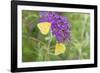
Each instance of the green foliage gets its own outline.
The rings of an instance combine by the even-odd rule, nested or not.
[[[64,45],[66,45],[66,50],[63,54],[59,55],[55,55],[54,53],[56,41],[56,38],[54,36],[50,36],[50,34],[49,34],[46,36],[41,34],[38,28],[37,29],[37,25],[39,22],[39,17],[40,19],[39,12],[40,11],[23,10],[22,13],[22,37],[23,35],[22,40],[22,61],[24,62],[41,61],[47,61],[64,60],[72,60],[89,59],[90,57],[90,14],[84,13],[67,12],[62,13],[62,15],[67,17],[71,25],[71,38],[70,42],[68,42]],[[51,40],[51,42],[49,46],[51,47],[49,48],[48,49],[48,44],[50,40]],[[52,40],[50,39],[52,38]]]

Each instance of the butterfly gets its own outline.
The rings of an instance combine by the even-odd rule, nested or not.
[[[42,23],[38,23],[37,26],[42,34],[45,35],[47,35],[50,29],[51,25],[51,23],[49,22],[40,22]]]
[[[57,43],[55,47],[55,55],[59,55],[65,52],[66,47],[65,46],[63,43]]]

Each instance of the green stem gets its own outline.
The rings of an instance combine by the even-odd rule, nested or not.
[[[81,48],[78,50],[79,54],[79,58],[81,61],[82,57],[82,48]]]
[[[87,15],[82,17],[83,18],[82,27],[81,38],[81,42],[80,40],[81,44],[84,39],[84,36],[86,29],[87,17],[88,19]],[[80,48],[78,50],[79,55],[79,59],[82,59],[82,47],[80,43]]]
[[[45,43],[35,38],[30,36],[29,39],[35,40],[40,42],[41,44],[46,45]],[[23,37],[27,38],[29,36],[25,35],[27,36],[24,35]]]
[[[46,50],[47,52],[47,47],[45,43],[35,38],[30,36],[30,37],[26,35],[22,36],[26,38],[27,38],[27,37],[32,40],[38,41],[40,43],[44,45],[42,49]]]
[[[49,56],[50,54],[50,47],[52,39],[52,35],[50,31],[50,40],[49,38],[48,43],[47,54],[47,60],[50,60]]]

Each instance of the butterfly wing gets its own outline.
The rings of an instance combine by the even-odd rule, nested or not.
[[[50,29],[51,25],[51,23],[47,22],[42,22],[37,25],[40,31],[43,35],[47,35]]]
[[[64,53],[66,48],[64,44],[61,43],[57,43],[55,47],[55,55],[58,55]]]

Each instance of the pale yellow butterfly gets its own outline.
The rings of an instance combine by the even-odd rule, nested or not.
[[[49,22],[42,22],[38,24],[37,25],[40,31],[43,35],[47,35],[50,29],[51,25],[51,23]]]
[[[55,55],[58,55],[64,53],[66,49],[65,45],[62,43],[57,43],[55,47]]]

